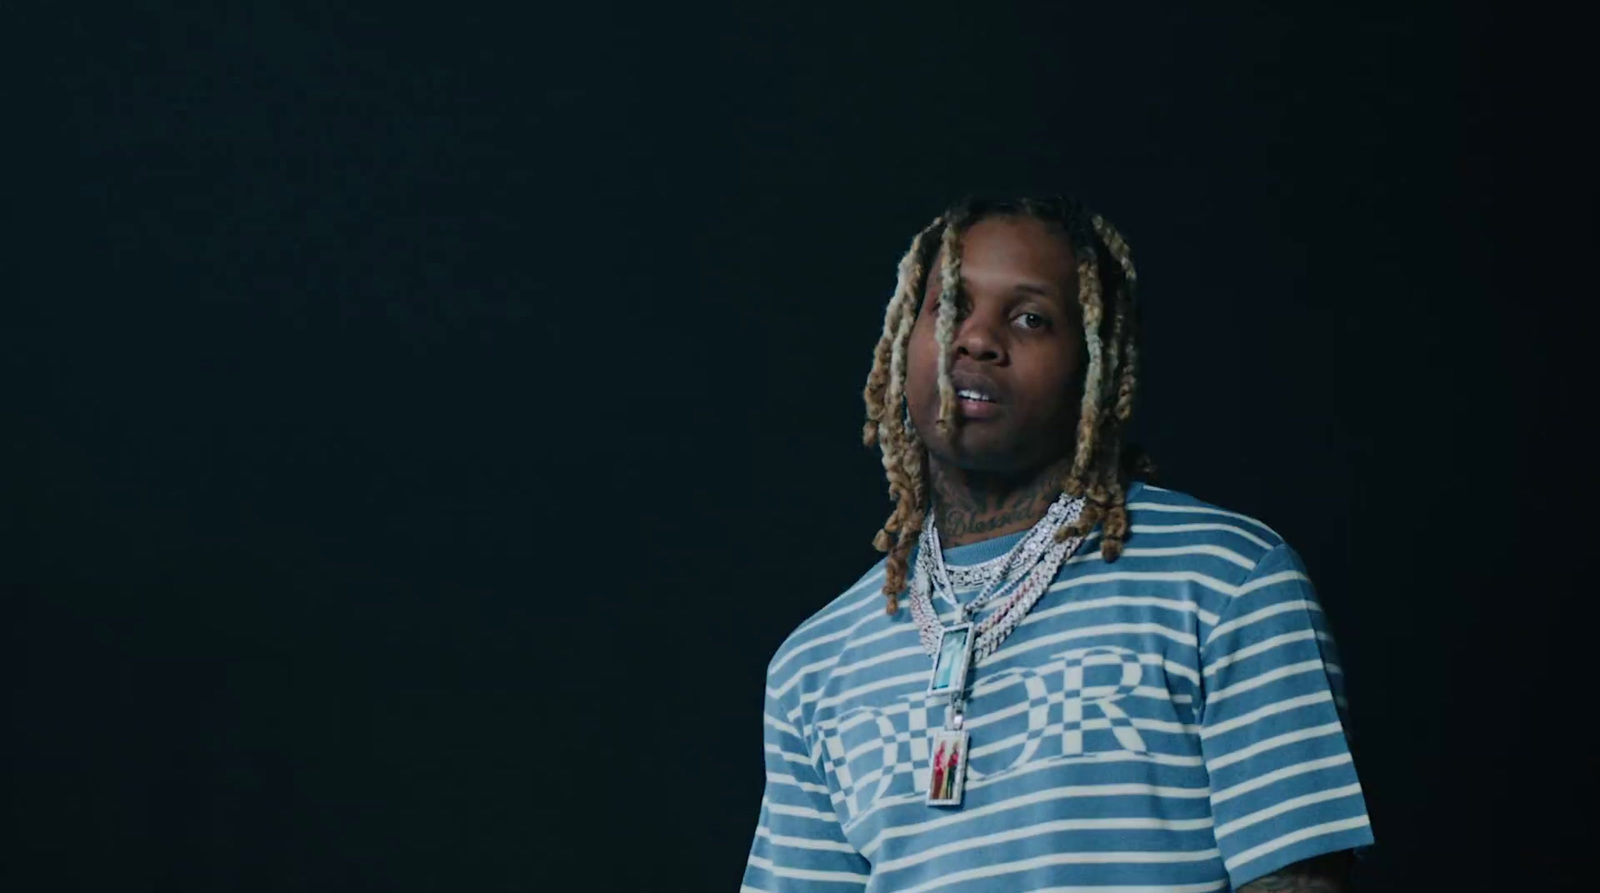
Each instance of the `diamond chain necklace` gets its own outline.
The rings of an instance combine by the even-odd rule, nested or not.
[[[1022,539],[1000,560],[954,571],[946,566],[932,513],[927,517],[919,545],[920,550],[910,589],[910,606],[923,648],[932,658],[928,694],[947,696],[943,729],[929,729],[930,775],[925,801],[929,806],[960,807],[963,801],[971,735],[965,728],[966,692],[971,680],[970,669],[994,652],[1047,590],[1065,558],[1081,544],[1082,536],[1056,542],[1057,532],[1080,517],[1085,500],[1062,494]],[[944,626],[929,594],[934,589],[956,608],[956,623]],[[956,581],[981,587],[976,597],[963,606],[955,596]],[[977,612],[1000,596],[1012,582],[1010,593],[984,620],[972,622]]]
[[[1062,493],[1030,531],[1004,556],[972,566],[952,568],[946,567],[932,511],[924,524],[910,595],[911,613],[918,626],[921,645],[932,656],[936,651],[943,626],[932,600],[932,590],[958,610],[958,622],[968,622],[981,610],[1009,590],[1009,594],[995,611],[975,625],[972,659],[974,663],[991,653],[1011,633],[1052,582],[1062,562],[1081,544],[1083,537],[1072,537],[1061,543],[1055,541],[1056,532],[1080,518],[1085,499]],[[979,594],[963,606],[955,596],[956,588],[980,588]]]

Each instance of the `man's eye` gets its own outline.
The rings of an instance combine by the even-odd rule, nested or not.
[[[1045,317],[1036,313],[1024,313],[1018,315],[1013,322],[1015,324],[1028,329],[1041,329],[1049,325],[1049,320]]]

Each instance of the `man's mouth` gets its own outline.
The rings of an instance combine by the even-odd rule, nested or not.
[[[951,377],[958,399],[957,407],[961,418],[972,421],[992,419],[1001,415],[1006,396],[999,383],[974,369],[953,369]]]

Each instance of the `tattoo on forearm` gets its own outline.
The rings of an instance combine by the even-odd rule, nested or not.
[[[1344,893],[1347,887],[1341,882],[1332,878],[1307,876],[1282,872],[1276,872],[1257,879],[1240,888],[1239,893],[1315,893]]]
[[[1352,856],[1347,850],[1324,855],[1292,864],[1279,871],[1263,876],[1239,888],[1239,893],[1348,893],[1347,880]]]

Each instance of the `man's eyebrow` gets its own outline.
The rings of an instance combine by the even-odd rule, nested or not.
[[[1011,291],[1015,293],[1023,293],[1046,297],[1052,295],[1052,290],[1046,286],[1034,283],[1018,283],[1012,287]]]

